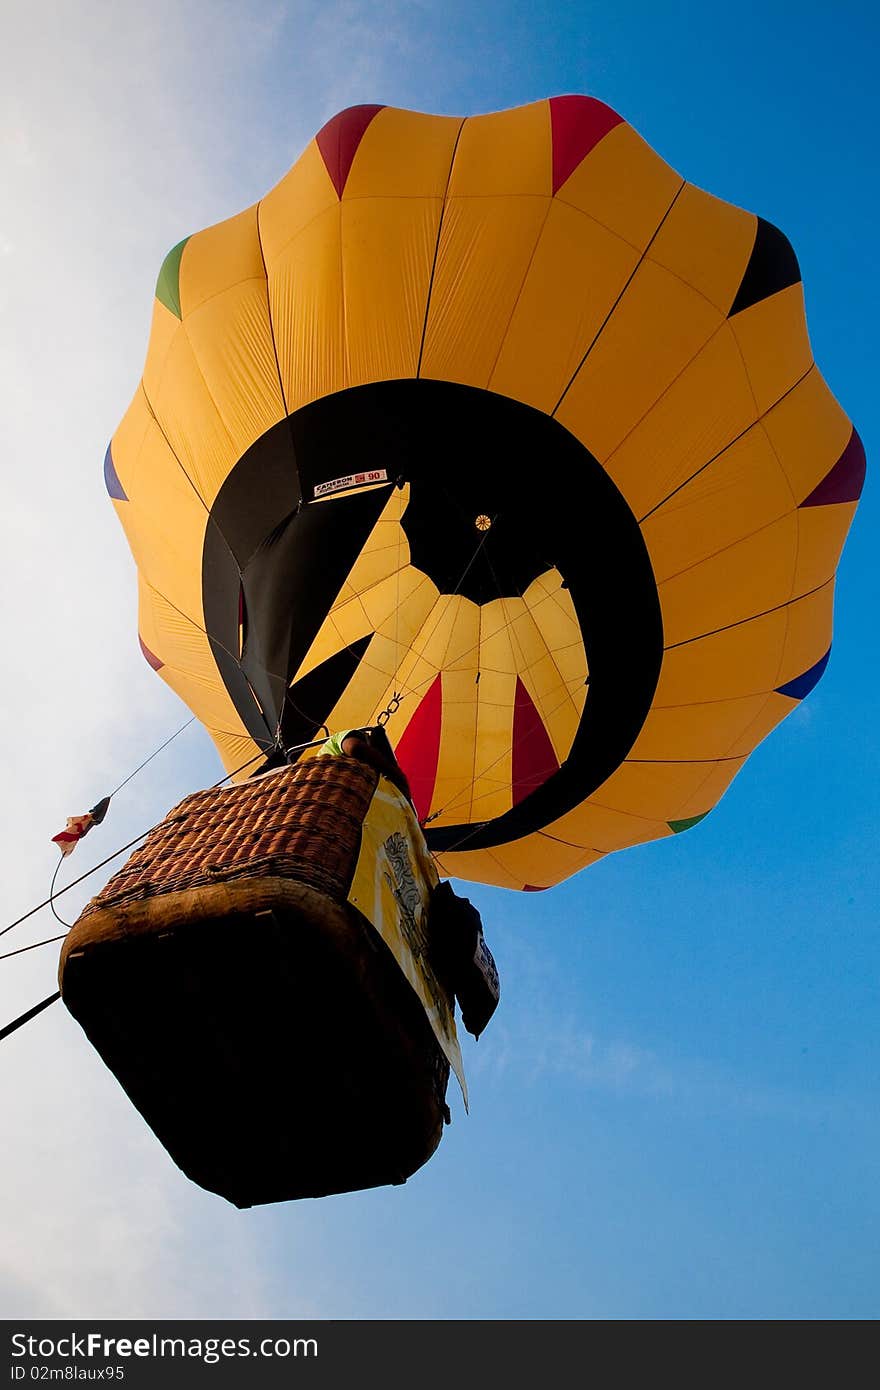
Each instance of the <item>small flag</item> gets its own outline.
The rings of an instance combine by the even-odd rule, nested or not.
[[[79,842],[93,826],[101,823],[105,817],[111,798],[107,796],[100,801],[88,812],[83,815],[68,817],[65,829],[52,838],[63,856],[70,854]]]

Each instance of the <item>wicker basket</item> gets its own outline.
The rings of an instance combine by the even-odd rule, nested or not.
[[[351,758],[321,758],[228,789],[194,793],[176,806],[83,912],[63,945],[58,979],[65,1003],[176,1162],[194,1181],[242,1206],[403,1181],[430,1157],[442,1135],[449,1068],[413,989],[375,929],[346,900],[360,849],[361,825],[376,786],[376,773]]]

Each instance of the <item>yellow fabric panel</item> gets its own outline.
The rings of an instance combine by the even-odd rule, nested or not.
[[[203,625],[201,559],[208,513],[171,451],[148,406],[143,390],[139,388],[112,441],[112,457],[128,501],[114,503],[140,574],[157,590],[167,595],[195,624]]]
[[[605,467],[627,499],[637,518],[643,517],[735,441],[756,419],[755,404],[738,347],[728,324],[722,323],[715,333],[605,461]],[[682,498],[679,492],[666,507],[674,510]],[[708,471],[714,474],[717,462]]]
[[[748,756],[758,745],[792,710],[796,702],[787,697],[771,692],[765,698],[759,711],[739,738],[729,748],[728,757]]]
[[[229,773],[237,772],[234,782],[239,783],[249,778],[260,765],[260,760],[263,756],[262,752],[249,737],[230,735],[208,726],[207,730],[216,746],[225,770]]]
[[[598,223],[556,199],[552,203],[488,385],[491,389],[551,414],[638,261],[637,251]]]
[[[524,886],[521,878],[503,867],[490,850],[479,850],[468,853],[460,851],[451,851],[434,857],[438,871],[442,876],[462,879],[519,891]]]
[[[366,615],[370,630],[383,632],[387,637],[395,637],[405,648],[414,639],[424,621],[425,605],[434,586],[430,583],[426,586],[424,574],[408,565],[401,572],[390,575],[367,588],[350,602],[358,604]],[[421,595],[418,608],[410,609],[409,597],[417,592]],[[333,607],[334,618],[340,610]]]
[[[366,547],[361,553],[356,564],[341,590],[336,603],[339,604],[356,597],[376,584],[385,580],[408,567],[409,554],[405,536],[401,529],[395,528],[401,539],[399,543],[395,540],[385,546]]]
[[[637,762],[626,760],[597,791],[591,799],[593,804],[637,815],[643,819],[658,822],[668,822],[685,818],[709,809],[717,798],[707,797],[696,811],[688,810],[714,775],[718,764],[714,762]]]
[[[342,203],[343,284],[348,386],[355,386],[375,381],[414,377],[417,373],[422,334],[442,205],[440,199],[407,198],[363,198]]]
[[[798,677],[815,665],[825,654],[831,645],[833,621],[833,603],[835,583],[832,577],[819,589],[792,603],[787,610],[787,628],[779,667],[773,685],[781,686]]]
[[[552,191],[552,153],[549,103],[544,100],[509,110],[467,118],[462,125],[449,184],[449,197],[505,198],[511,195],[534,195],[549,199]]]
[[[730,321],[741,350],[760,413],[770,409],[810,368],[812,356],[805,322],[802,285],[798,283],[755,304],[735,315]]]
[[[204,631],[181,613],[139,575],[139,633],[149,650],[164,663],[159,674],[184,701],[202,723],[234,735],[244,734],[243,725],[219,676],[207,636]]]
[[[420,698],[441,668],[444,642],[449,637],[451,628],[443,628],[442,640],[438,641],[438,634],[443,624],[450,621],[448,595],[440,595],[432,581],[424,580],[424,588],[413,591],[421,605],[418,615],[413,608],[412,623],[412,634],[406,644],[397,675],[399,688]],[[410,705],[408,716],[414,711]]]
[[[388,673],[377,661],[372,660],[372,648],[359,664],[354,676],[327,717],[327,726],[331,733],[342,729],[359,727],[371,722],[374,713],[382,708],[381,694],[388,686]],[[380,662],[383,654],[380,648],[378,655]]]
[[[408,198],[443,199],[447,187],[453,155],[462,121],[461,117],[445,117],[386,107],[374,116],[363,135],[343,191],[343,201],[347,203],[360,198]]]
[[[594,862],[600,857],[595,851],[568,844],[543,833],[537,833],[495,848],[490,851],[495,861],[519,880],[517,887],[526,884],[536,887],[542,887],[556,884]]]
[[[679,279],[651,262],[642,262],[557,411],[555,416],[603,463],[646,414],[723,322],[717,310]]]
[[[557,198],[588,214],[641,252],[646,248],[682,186],[682,179],[627,123],[621,123],[609,131],[574,171],[558,191]]]
[[[268,264],[269,299],[284,393],[289,414],[315,399],[344,388],[347,384],[345,368],[341,233],[341,206],[334,196],[332,206],[309,222]]]
[[[799,505],[824,478],[843,453],[852,432],[852,424],[832,395],[817,369],[813,367],[805,378],[765,416],[764,424],[780,463],[789,480],[796,501]]]
[[[586,658],[572,602],[568,593],[559,587],[561,581],[557,575],[554,594],[541,577],[532,583],[522,600],[510,599],[501,600],[516,662],[516,671],[540,715],[560,763],[566,758],[573,742],[585,698]],[[555,657],[555,646],[565,649],[574,639],[581,652],[580,668],[574,680],[564,675]]]
[[[857,502],[818,506],[802,507],[798,512],[798,550],[793,592],[798,595],[808,592],[825,583],[834,573],[850,526],[855,514]]]
[[[184,320],[208,300],[227,291],[234,285],[251,280],[265,281],[264,266],[257,231],[257,206],[253,205],[235,216],[194,234],[188,239],[181,256],[179,271],[179,288],[181,313]]]
[[[511,776],[511,738],[514,686],[514,679],[495,676],[486,693],[475,685],[475,672],[471,671],[443,672],[443,721],[437,784],[432,804],[444,813],[437,819],[440,825],[489,819],[505,813],[512,805]],[[460,777],[466,780],[462,791],[454,791]],[[504,683],[506,687],[494,701],[490,698]]]
[[[754,215],[717,198],[689,183],[684,186],[651,245],[647,257],[671,271],[703,295],[725,316],[735,299],[755,242],[757,219]]]
[[[476,801],[470,813],[477,819],[489,819],[489,813],[497,815],[509,810],[512,804],[512,756],[513,716],[517,674],[521,667],[510,624],[510,603],[514,604],[514,611],[521,611],[522,605],[517,600],[495,599],[479,608],[479,658],[480,682],[475,691],[478,703],[477,745],[474,752],[474,771],[480,775],[482,792],[484,796],[493,785],[497,795]],[[456,811],[447,818],[454,821],[460,817]]]
[[[186,318],[184,324],[198,367],[238,457],[285,415],[268,311],[266,281],[261,278],[244,282],[214,296]]]
[[[740,739],[766,703],[766,693],[732,700],[652,709],[629,755],[631,759],[678,759],[709,760],[724,757],[734,742]]]
[[[276,264],[290,241],[315,219],[333,209],[338,209],[338,196],[316,143],[313,139],[296,163],[259,204],[259,234],[266,266],[270,275],[274,273]]]
[[[787,620],[784,608],[665,651],[654,702],[655,706],[676,706],[696,702],[738,698],[770,690],[775,686],[780,656],[784,644]]]
[[[559,763],[564,762],[569,753],[576,734],[586,697],[586,686],[583,680],[575,683],[563,681],[554,657],[548,653],[520,676],[524,686],[540,715]]]
[[[398,647],[398,666],[406,661],[409,644],[431,610],[436,597],[436,587],[410,567],[400,574],[383,580],[366,592],[367,603],[360,595],[336,604],[322,625],[294,677],[297,681],[343,648],[353,644],[368,634],[381,632]],[[369,652],[364,660],[373,660]]]
[[[548,833],[572,844],[580,845],[599,855],[639,843],[645,843],[672,833],[665,821],[640,817],[595,804],[591,799],[547,826]]]
[[[462,596],[441,595],[416,645],[416,650],[439,670],[443,669],[443,714],[433,806],[440,808],[455,803],[451,821],[468,820],[471,801],[474,794],[473,780],[484,768],[475,764],[477,753],[477,705],[475,681],[476,655],[479,651],[480,631],[480,608]]]
[[[761,425],[750,429],[643,522],[641,527],[658,584],[727,548],[793,510],[791,490]]]
[[[746,760],[746,756],[735,757],[729,755],[726,759],[710,765],[710,773],[689,799],[684,801],[675,815],[669,819],[687,819],[708,812],[717,804]]]
[[[207,387],[197,362],[184,324],[156,300],[149,349],[143,375],[143,386],[151,408],[169,444],[206,506],[210,508],[218,491],[238,457],[234,441],[226,428]]]
[[[668,645],[688,640],[774,608],[787,602],[790,597],[797,555],[797,514],[793,511],[756,533],[658,585],[665,640]]]
[[[360,552],[335,601],[337,605],[363,592],[372,585],[405,568],[410,562],[409,542],[399,522],[409,501],[411,487],[407,484],[401,489],[396,487],[390,492],[388,500],[377,522]],[[332,505],[332,497],[319,505]]]
[[[428,312],[420,376],[487,388],[496,363],[548,209],[550,198],[512,196],[491,198],[450,198],[445,205]]]

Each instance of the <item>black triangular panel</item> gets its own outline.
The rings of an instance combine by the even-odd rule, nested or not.
[[[758,218],[754,246],[741,283],[729,312],[729,317],[774,294],[799,282],[801,277],[798,261],[790,242],[783,232],[766,220]]]

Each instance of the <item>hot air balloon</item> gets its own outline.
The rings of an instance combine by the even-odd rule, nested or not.
[[[239,1204],[402,1179],[428,1157],[441,1135],[448,1067],[461,1072],[451,1001],[431,965],[427,905],[439,874],[516,889],[545,890],[612,851],[685,831],[709,813],[753,749],[817,683],[829,659],[835,569],[865,476],[864,449],[811,359],[797,256],[778,228],[687,183],[601,100],[569,95],[466,120],[363,105],[334,116],[277,186],[253,208],[178,243],[160,269],[144,378],[105,455],[105,483],[139,569],[139,637],[145,658],[207,727],[236,786],[187,799],[87,910],[63,948],[62,996],[183,1168]],[[351,760],[314,758],[319,733],[381,722],[410,781],[416,810],[381,804],[383,781]],[[373,1124],[351,1056],[371,1029],[370,1067],[398,1062]],[[306,1178],[289,1176],[307,1146],[305,1112],[320,1111],[327,1136]],[[394,1139],[373,1144],[356,1182],[332,1158],[376,1128]],[[322,1018],[336,1047],[337,1104],[317,1063]],[[265,1108],[298,1112],[284,1133],[267,1133]],[[123,973],[133,1018],[119,1005]]]

